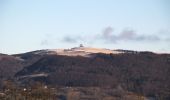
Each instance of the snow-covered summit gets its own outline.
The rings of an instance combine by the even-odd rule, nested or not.
[[[103,48],[99,48],[85,47],[84,47],[81,43],[79,47],[76,47],[68,49],[48,49],[48,51],[54,53],[54,52],[59,55],[75,56],[79,56],[77,55],[82,56],[88,56],[89,54],[98,53],[110,54],[110,53],[114,54],[118,54],[121,53],[121,52],[113,50]]]

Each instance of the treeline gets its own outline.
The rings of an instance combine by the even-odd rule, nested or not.
[[[3,89],[0,91],[3,93],[0,93],[0,100],[56,100],[55,97],[56,99],[56,94],[55,96],[56,91],[52,90],[53,89],[48,88],[43,84],[38,82],[31,86],[27,87],[23,87],[19,86],[12,81],[4,81],[3,85]]]
[[[148,52],[143,52],[139,53],[133,53],[129,54],[129,53],[115,55],[113,54],[105,55],[107,54],[96,54],[88,58],[79,56],[75,57],[50,55],[51,56],[46,56],[36,62],[30,66],[26,67],[21,71],[16,74],[16,78],[23,75],[27,75],[39,73],[48,73],[48,77],[44,77],[28,78],[20,80],[23,84],[28,84],[29,82],[33,82],[38,81],[43,82],[46,84],[54,85],[71,86],[85,86],[90,87],[88,86],[111,87],[115,87],[119,85],[124,89],[128,91],[133,91],[131,92],[139,93],[142,95],[151,97],[160,98],[163,100],[169,100],[170,98],[170,55],[166,54],[156,54]]]

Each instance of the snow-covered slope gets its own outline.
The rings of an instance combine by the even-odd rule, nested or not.
[[[59,55],[75,56],[89,56],[89,54],[98,53],[110,54],[110,53],[114,54],[118,54],[121,53],[121,52],[108,49],[98,48],[84,47],[73,47],[75,48],[67,49],[48,49],[49,52],[53,52],[50,54],[55,54],[55,53]]]

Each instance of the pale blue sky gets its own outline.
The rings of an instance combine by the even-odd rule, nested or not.
[[[0,0],[0,52],[9,54],[26,52],[28,51],[40,49],[63,48],[68,48],[78,46],[81,42],[86,46],[105,48],[116,49],[146,50],[158,52],[170,52],[170,0]]]

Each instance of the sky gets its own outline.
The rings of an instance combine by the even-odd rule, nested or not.
[[[0,53],[13,54],[26,52],[34,50],[47,49],[66,48],[70,48],[78,46],[82,44],[87,47],[105,48],[112,49],[122,49],[142,51],[150,51],[162,53],[170,53],[170,0],[0,0]]]

